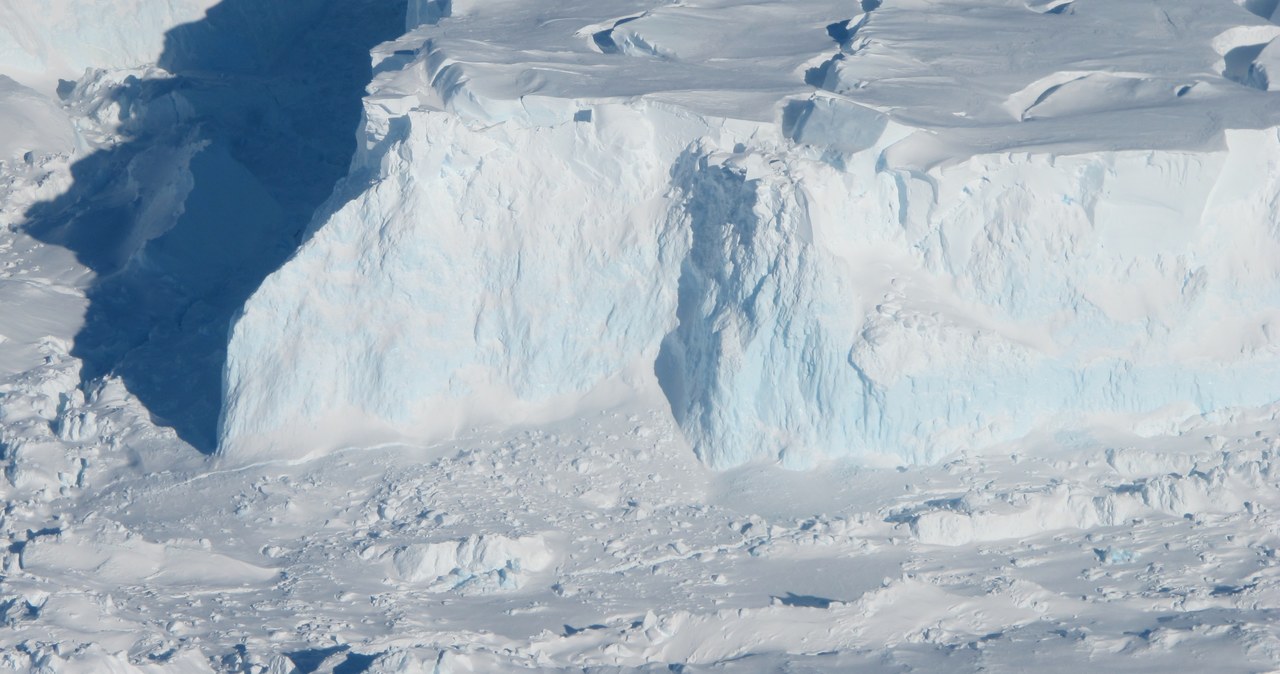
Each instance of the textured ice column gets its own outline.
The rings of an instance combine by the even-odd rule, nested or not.
[[[843,352],[858,323],[857,298],[837,270],[837,261],[816,244],[806,207],[805,187],[773,169],[762,155],[720,155],[702,152],[686,154],[673,173],[674,184],[683,196],[678,207],[692,240],[679,280],[678,328],[666,338],[655,368],[674,413],[700,457],[714,467],[725,467],[760,458],[781,458],[800,463],[834,445],[847,444],[863,418],[853,412],[864,407],[870,391],[861,386]]]

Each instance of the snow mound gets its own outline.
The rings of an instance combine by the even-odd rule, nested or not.
[[[164,586],[235,587],[266,583],[276,578],[278,572],[241,561],[203,548],[196,542],[170,541],[159,543],[142,540],[118,526],[79,526],[34,537],[21,547],[20,564],[24,571],[48,577],[68,576],[86,579],[102,585],[145,584]]]
[[[977,601],[916,580],[892,581],[852,602],[832,602],[821,608],[776,603],[772,606],[700,613],[681,611],[658,615],[651,611],[627,626],[603,625],[558,639],[549,639],[533,644],[534,653],[549,658],[573,658],[596,667],[612,666],[637,667],[650,662],[678,662],[693,665],[729,662],[747,656],[787,651],[790,644],[803,643],[806,653],[839,652],[874,643],[890,646],[901,645],[900,633],[923,632],[932,639],[962,631],[995,633],[1032,622],[1040,617],[1036,604],[1054,595],[1033,583],[1022,582],[992,591],[989,606],[979,607]],[[911,612],[895,611],[894,606],[913,606]]]
[[[55,672],[59,674],[216,674],[205,656],[195,649],[186,649],[172,654],[163,662],[139,664],[130,661],[125,651],[111,652],[97,644],[85,644],[77,648],[60,648],[60,644],[50,645],[39,643],[33,643],[20,650],[6,652],[0,656],[0,667],[13,671],[46,672]],[[284,670],[281,674],[290,674],[290,670]],[[278,674],[276,670],[268,674]]]
[[[410,544],[396,551],[393,557],[394,566],[400,578],[411,583],[421,583],[436,591],[446,590],[480,593],[499,590],[519,589],[527,573],[542,571],[550,567],[554,559],[553,551],[543,535],[512,537],[494,534],[479,534],[455,541]]]

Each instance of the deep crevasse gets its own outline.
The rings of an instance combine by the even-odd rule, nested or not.
[[[1076,429],[1110,420],[1140,432],[1169,431],[1188,416],[1277,399],[1277,174],[1280,140],[1274,128],[1227,130],[1185,149],[1075,145],[956,153],[943,163],[913,161],[922,131],[841,96],[799,91],[725,112],[720,101],[690,100],[670,90],[618,92],[551,81],[546,69],[510,64],[461,40],[483,22],[517,21],[498,10],[428,2],[432,22],[384,48],[366,107],[365,149],[302,250],[251,297],[232,332],[225,383],[221,453],[234,460],[301,457],[349,445],[438,438],[475,424],[516,424],[562,417],[661,389],[696,452],[715,468],[775,457],[794,467],[836,455],[929,462],[961,449],[979,449],[1038,430]],[[560,38],[601,51],[590,29],[619,25],[606,20]],[[684,68],[675,38],[658,63],[642,67]],[[600,54],[635,67],[646,55]]]

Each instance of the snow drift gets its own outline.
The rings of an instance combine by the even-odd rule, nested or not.
[[[442,437],[472,425],[538,422],[661,391],[697,454],[715,468],[777,458],[794,467],[841,455],[922,462],[1051,429],[1108,421],[1143,431],[1194,415],[1280,399],[1280,231],[1279,112],[1266,89],[1235,81],[1222,67],[1222,36],[1270,30],[1264,19],[1234,4],[1166,3],[1179,38],[1132,9],[1081,0],[1047,12],[1015,2],[924,3],[902,0],[849,17],[844,3],[566,3],[563,22],[537,21],[517,3],[415,3],[407,36],[378,49],[360,150],[348,178],[313,224],[311,239],[251,297],[231,331],[220,447],[228,459],[299,458],[350,445]],[[1055,46],[1020,71],[996,61],[984,28]],[[964,14],[972,32],[951,60],[930,53],[929,31],[956,31],[957,20],[919,21],[923,11]],[[1127,48],[1106,73],[1079,69],[1091,46],[1063,37],[1084,29]]]

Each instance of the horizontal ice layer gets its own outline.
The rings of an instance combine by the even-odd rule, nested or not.
[[[768,458],[801,467],[824,457],[889,455],[894,460],[925,461],[1046,430],[1117,418],[1133,427],[1277,400],[1280,252],[1276,216],[1280,110],[1271,94],[1233,77],[1242,44],[1257,58],[1276,27],[1233,3],[1172,2],[1155,9],[1084,0],[1047,7],[1006,1],[886,2],[851,15],[845,2],[749,3],[721,0],[670,5],[640,2],[560,3],[534,10],[525,3],[420,3],[409,34],[375,52],[378,74],[366,100],[366,139],[349,178],[294,259],[265,281],[232,330],[220,451],[238,460],[302,457],[349,445],[441,437],[473,424],[538,422],[660,390],[698,455],[717,468]],[[1027,64],[1013,44],[1052,44]]]
[[[1015,149],[1060,153],[1132,149],[1188,149],[1220,146],[1222,128],[1264,128],[1280,123],[1272,98],[1242,83],[1258,50],[1280,33],[1280,27],[1232,2],[1162,2],[1158,6],[1090,0],[1067,2],[1006,2],[998,0],[903,0],[885,3],[832,32],[840,47],[809,72],[812,83],[889,113],[895,120],[935,132],[918,136],[890,152],[891,159],[918,164],[944,163],[968,155]]]

